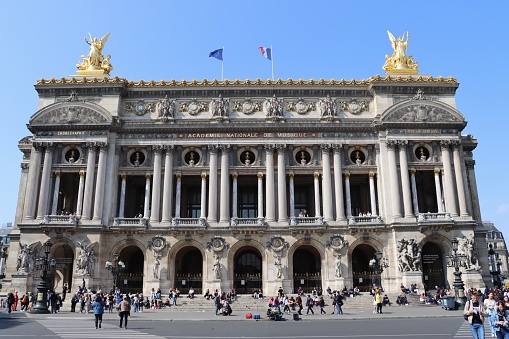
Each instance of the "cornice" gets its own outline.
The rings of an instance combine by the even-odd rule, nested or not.
[[[222,81],[215,79],[211,81],[206,79],[199,81],[195,79],[190,81],[185,80],[179,81],[174,80],[168,81],[163,80],[159,81],[152,80],[148,81],[141,80],[137,82],[116,76],[112,78],[106,77],[70,77],[58,79],[53,78],[48,80],[43,78],[36,81],[36,86],[51,85],[87,85],[110,84],[120,84],[132,88],[171,87],[235,87],[240,86],[244,87],[275,86],[302,86],[306,87],[311,86],[367,86],[376,83],[431,83],[454,84],[458,83],[456,79],[450,76],[445,78],[441,76],[436,77],[419,75],[413,76],[383,76],[377,75],[367,79],[356,80],[354,79],[348,80],[342,79],[338,80],[332,79],[329,80],[321,79],[316,80],[312,79],[307,80],[299,79],[295,80],[291,79],[284,80],[280,79],[274,80],[269,79],[265,80],[258,79],[252,80],[248,79],[244,80],[237,79],[233,80],[226,79]]]

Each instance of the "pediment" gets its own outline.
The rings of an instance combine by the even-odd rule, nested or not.
[[[100,106],[92,103],[75,101],[73,102],[61,102],[50,105],[40,110],[32,116],[29,123],[31,126],[52,125],[60,125],[62,124],[80,126],[78,125],[109,125],[113,121],[110,113]]]
[[[408,100],[399,103],[389,108],[382,114],[381,121],[384,122],[399,123],[410,122],[414,123],[419,122],[428,123],[432,122],[443,123],[447,123],[464,122],[463,115],[453,107],[438,101],[426,100]]]

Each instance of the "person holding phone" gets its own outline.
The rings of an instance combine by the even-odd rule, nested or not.
[[[485,339],[484,330],[484,318],[486,314],[486,308],[483,303],[479,302],[479,297],[477,293],[473,293],[470,301],[465,304],[464,315],[470,324],[470,328],[474,339]]]

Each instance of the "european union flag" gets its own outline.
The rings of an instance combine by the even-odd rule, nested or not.
[[[216,50],[215,50],[209,53],[209,57],[213,57],[217,59],[222,61],[223,59],[223,48],[221,48]]]

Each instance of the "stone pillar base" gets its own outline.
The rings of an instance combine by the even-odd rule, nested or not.
[[[92,290],[96,287],[92,285],[94,281],[93,277],[85,276],[82,277],[74,277],[72,287],[74,289],[70,290],[74,293],[77,289],[78,291],[79,287],[83,286],[83,281],[85,281],[85,288],[89,288]],[[112,286],[101,286],[102,291],[104,292],[108,292],[113,288],[113,284],[110,285]]]
[[[7,292],[13,292],[17,291],[21,298],[22,294],[26,294],[24,293],[30,291],[35,291],[35,288],[32,288],[33,283],[33,279],[31,276],[27,275],[23,275],[13,274],[10,286],[7,288]]]
[[[474,270],[468,270],[470,271],[466,271],[462,272],[461,280],[462,279],[463,280],[465,291],[471,288],[478,288],[476,289],[482,288],[486,286],[486,283],[484,282],[480,271]]]
[[[407,271],[409,272],[404,272],[402,275],[402,282],[403,284],[406,288],[412,284],[416,285],[418,289],[419,294],[420,293],[424,292],[424,286],[422,282],[422,272],[420,271]]]

